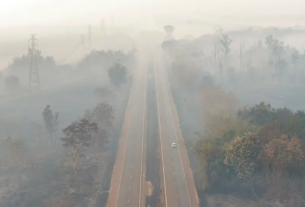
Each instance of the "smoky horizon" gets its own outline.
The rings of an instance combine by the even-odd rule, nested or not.
[[[299,0],[241,1],[186,1],[116,0],[112,1],[56,0],[17,0],[1,2],[0,13],[0,206],[7,207],[214,207],[239,207],[301,207],[305,205],[305,130],[305,108],[304,104],[305,80],[305,28],[303,10],[305,3]]]

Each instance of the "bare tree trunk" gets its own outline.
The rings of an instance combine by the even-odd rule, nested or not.
[[[54,146],[56,146],[57,136],[56,129],[54,132],[54,138],[53,136],[54,140]]]
[[[18,187],[20,190],[21,186],[21,182],[22,184],[21,179],[21,170],[19,170],[18,177]]]
[[[77,174],[76,170],[77,156],[76,154],[73,159],[73,168],[75,175]]]
[[[262,205],[263,207],[263,204],[261,200],[258,196],[255,191],[253,182],[255,181],[251,180],[250,182],[251,182],[250,186],[251,185],[252,192],[255,197],[258,201],[261,207]]]
[[[52,132],[49,132],[50,143],[52,147]]]

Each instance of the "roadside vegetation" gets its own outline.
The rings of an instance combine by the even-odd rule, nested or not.
[[[202,206],[283,206],[300,207],[305,205],[304,177],[305,173],[305,143],[304,139],[305,115],[302,96],[304,89],[304,53],[277,38],[293,35],[293,30],[289,33],[285,30],[268,28],[239,31],[219,31],[212,35],[204,35],[194,40],[168,40],[162,43],[163,50],[167,56],[168,71],[173,95],[178,111],[184,137],[188,145],[189,156]],[[249,39],[253,42],[246,47],[244,43]]]
[[[199,134],[200,140],[196,143],[195,147],[201,167],[201,173],[202,187],[207,193],[218,194],[240,194],[253,196],[261,206],[272,206],[277,202],[290,206],[305,206],[304,199],[305,193],[304,188],[305,164],[305,145],[304,138],[305,134],[304,130],[305,126],[305,111],[302,110],[294,112],[286,108],[274,108],[269,104],[262,102],[251,107],[247,107],[236,110],[222,106],[214,108],[220,113],[207,113],[203,116],[206,117],[205,130],[205,134]],[[210,98],[210,104],[216,104],[220,101],[228,104],[233,103],[224,94],[217,100]]]
[[[111,53],[102,53],[97,56],[110,55],[113,59],[113,63],[103,66],[96,62],[90,66],[97,70],[95,74],[106,74],[111,70],[111,75],[105,78],[100,76],[99,86],[86,96],[91,97],[93,106],[85,110],[80,110],[82,103],[77,101],[67,106],[59,100],[50,104],[45,102],[43,108],[36,108],[30,117],[14,116],[4,116],[0,118],[1,126],[0,133],[1,137],[0,182],[1,187],[0,200],[0,206],[13,207],[19,206],[30,207],[57,207],[61,206],[70,207],[85,207],[104,206],[106,202],[110,185],[110,180],[114,163],[117,143],[129,94],[131,82],[128,78],[132,69],[123,64],[129,62],[131,66],[134,59],[127,58],[122,52]],[[20,58],[16,58],[6,71],[10,73],[23,75],[21,69],[27,64],[27,55]],[[12,75],[5,79],[6,88],[14,92],[22,86],[17,76]],[[93,52],[84,58],[74,70],[78,74],[90,59],[96,59],[97,52]],[[81,90],[80,94],[77,88],[63,97],[75,99],[75,91],[77,96],[84,96]],[[71,107],[75,109],[73,113],[80,115],[72,121],[66,107]],[[29,105],[33,103],[40,94],[28,97]],[[43,62],[53,62],[51,57],[38,59]],[[56,90],[54,99],[58,99],[57,94],[61,94],[61,90]],[[119,57],[123,59],[116,71]],[[47,71],[55,76],[54,71]],[[52,63],[52,67],[58,67]],[[43,70],[51,70],[49,67]]]
[[[77,62],[75,65],[71,64],[59,64],[54,60],[53,56],[44,56],[41,51],[36,51],[37,64],[38,66],[40,76],[40,80],[42,88],[47,87],[54,84],[85,76],[96,75],[101,77],[102,81],[106,82],[110,80],[115,86],[119,86],[130,78],[132,70],[135,66],[135,55],[134,51],[127,52],[108,50],[110,51],[96,50],[92,50],[91,52]],[[7,67],[3,69],[3,71],[0,75],[1,92],[6,95],[0,94],[2,97],[25,93],[27,92],[28,80],[31,57],[31,53],[29,51],[28,53],[15,57]],[[109,76],[110,79],[103,78]]]

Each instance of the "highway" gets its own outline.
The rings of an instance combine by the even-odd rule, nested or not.
[[[175,106],[171,94],[167,75],[161,51],[157,51],[150,55],[146,55],[149,60],[139,56],[139,62],[131,90],[120,138],[117,155],[111,182],[111,186],[107,203],[107,207],[145,207],[145,195],[146,189],[145,170],[146,129],[145,125],[146,119],[146,79],[148,66],[152,60],[154,67],[154,79],[156,82],[156,97],[158,117],[158,131],[160,142],[162,170],[161,174],[163,186],[163,197],[162,199],[164,207],[199,207],[199,202],[191,168],[187,152],[179,125],[179,120]],[[178,148],[171,148],[171,143],[177,143]]]
[[[140,62],[133,82],[124,120],[124,123],[122,128],[116,161],[112,177],[111,186],[107,203],[107,207],[134,207],[143,206],[144,198],[145,196],[143,187],[145,170],[143,165],[144,165],[145,156],[143,152],[144,148],[145,131],[146,103],[146,72],[147,66],[144,61]]]
[[[190,167],[189,160],[184,141],[179,125],[179,120],[171,94],[166,70],[163,59],[162,52],[157,50],[154,56],[154,68],[156,84],[156,91],[157,107],[159,122],[159,135],[161,148],[162,168],[163,172],[164,200],[163,198],[164,207],[199,207],[199,202],[192,172]],[[177,148],[172,148],[171,143],[177,143]]]

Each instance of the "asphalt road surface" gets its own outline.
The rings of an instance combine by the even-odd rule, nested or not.
[[[118,152],[112,178],[110,191],[107,203],[107,207],[134,207],[143,206],[144,196],[143,182],[145,169],[143,169],[143,162],[145,159],[143,155],[145,127],[146,103],[146,73],[147,65],[143,62],[139,62],[139,66],[133,84],[125,116],[123,128],[122,128],[118,151]]]
[[[144,192],[145,172],[144,166],[145,156],[143,152],[145,140],[146,102],[146,75],[149,64],[153,61],[156,84],[156,94],[159,128],[159,136],[161,145],[163,193],[164,207],[198,207],[199,205],[197,194],[187,152],[179,125],[179,120],[175,106],[170,91],[167,75],[160,50],[148,57],[151,61],[142,61],[146,58],[140,58],[139,66],[133,83],[122,129],[121,134],[116,161],[112,177],[111,186],[107,203],[107,207],[139,207],[145,206]],[[178,148],[172,148],[171,143],[176,143]]]
[[[157,108],[159,121],[159,135],[161,144],[163,176],[164,194],[164,207],[195,207],[199,206],[198,198],[195,186],[192,172],[190,168],[189,159],[181,132],[179,126],[179,121],[170,91],[166,69],[162,57],[162,53],[157,51],[154,56],[154,66],[156,85]],[[175,143],[177,144],[177,148],[172,148],[170,144]]]

